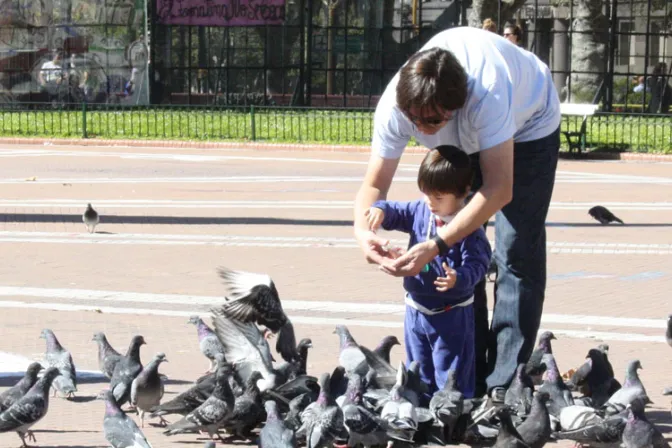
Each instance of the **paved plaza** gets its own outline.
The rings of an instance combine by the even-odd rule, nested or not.
[[[403,308],[401,279],[390,277],[367,264],[352,235],[352,202],[366,167],[368,154],[328,152],[212,149],[2,145],[0,149],[0,312],[0,376],[21,375],[29,360],[39,360],[46,349],[40,331],[49,327],[72,354],[78,369],[88,375],[74,400],[52,399],[48,415],[34,427],[39,447],[106,447],[102,431],[104,404],[93,397],[108,384],[97,375],[97,349],[91,335],[102,330],[116,349],[124,352],[133,334],[142,334],[147,342],[140,352],[145,364],[156,352],[165,352],[169,361],[159,370],[168,376],[165,399],[172,398],[208,369],[208,361],[199,351],[195,327],[187,323],[188,317],[222,301],[223,287],[216,273],[216,266],[269,274],[273,278],[299,338],[311,337],[314,348],[308,353],[308,372],[316,376],[335,367],[339,339],[332,333],[335,325],[346,324],[359,343],[373,347],[387,333],[402,337]],[[654,404],[647,410],[649,418],[672,440],[671,400],[662,396],[663,387],[672,386],[672,349],[664,341],[665,322],[672,307],[672,164],[659,162],[560,161],[548,222],[548,285],[542,328],[555,332],[554,350],[561,372],[580,366],[588,350],[606,341],[610,347],[609,358],[622,382],[627,361],[638,358],[644,367],[639,373]],[[415,177],[422,155],[404,155],[389,197],[404,201],[418,197]],[[202,446],[205,437],[195,435],[163,436],[160,428],[145,425],[145,434],[154,447]],[[586,213],[596,204],[605,205],[627,224],[601,226]],[[89,201],[102,215],[96,234],[88,234],[80,217]],[[0,433],[0,447],[20,446],[18,435]],[[403,347],[393,347],[393,364],[402,359]],[[405,245],[405,234],[387,233],[400,245]],[[0,378],[0,387],[11,385],[15,379]]]

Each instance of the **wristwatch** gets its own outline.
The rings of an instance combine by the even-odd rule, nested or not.
[[[437,235],[432,238],[432,239],[436,244],[438,248],[439,252],[439,255],[443,255],[449,251],[449,247],[445,241],[438,235]]]

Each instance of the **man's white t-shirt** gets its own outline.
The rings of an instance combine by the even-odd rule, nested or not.
[[[530,52],[518,47],[502,37],[491,32],[471,27],[457,27],[438,33],[421,50],[438,47],[451,51],[462,65],[468,76],[468,93],[465,105],[453,113],[453,118],[434,135],[423,135],[396,104],[396,89],[399,73],[388,84],[376,108],[372,144],[373,152],[384,158],[399,158],[412,136],[425,147],[431,148],[446,144],[457,146],[469,154],[493,147],[513,137],[515,142],[530,141],[546,137],[559,127],[561,119],[559,98],[548,66]]]

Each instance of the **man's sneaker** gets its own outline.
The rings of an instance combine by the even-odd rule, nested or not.
[[[490,398],[492,403],[492,405],[500,405],[504,403],[505,399],[506,389],[502,387],[496,387],[494,388],[493,388],[490,394]]]

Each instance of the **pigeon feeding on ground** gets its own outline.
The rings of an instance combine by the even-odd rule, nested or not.
[[[108,379],[111,379],[116,365],[123,356],[113,348],[109,343],[104,333],[99,332],[94,334],[92,340],[97,342],[98,348],[98,364],[101,371]]]
[[[205,373],[213,373],[216,369],[215,355],[219,353],[224,354],[224,348],[214,332],[199,316],[195,315],[190,317],[188,323],[196,325],[200,349],[204,356],[210,360],[210,365],[208,369]]]
[[[159,405],[160,401],[164,394],[164,387],[163,382],[158,372],[159,367],[162,362],[168,362],[164,353],[158,353],[148,365],[143,368],[143,369],[133,381],[131,387],[131,394],[130,399],[131,405],[137,408],[141,421],[141,427],[144,427],[144,414],[155,406]]]
[[[278,339],[276,343],[276,349],[285,361],[292,362],[298,360],[299,355],[296,351],[296,341],[293,326],[282,307],[278,292],[273,281],[268,275],[232,270],[220,266],[218,273],[228,291],[227,302],[219,307],[218,312],[231,319],[245,323],[254,322],[269,329],[274,334],[278,334]]]
[[[669,444],[665,439],[660,430],[653,425],[646,417],[644,410],[646,404],[644,400],[637,398],[632,401],[628,406],[628,413],[627,422],[623,431],[622,438],[624,448],[670,448]]]
[[[456,373],[454,369],[450,369],[447,376],[447,380],[443,388],[434,393],[429,404],[429,409],[435,420],[437,420],[444,429],[443,434],[445,441],[452,441],[454,430],[458,420],[462,414],[464,402],[464,396],[456,387]]]
[[[26,394],[34,385],[38,379],[38,374],[43,368],[41,364],[36,362],[34,362],[29,365],[23,378],[13,386],[0,394],[0,412],[4,411]]]
[[[277,408],[277,403],[270,400],[263,403],[267,416],[265,424],[259,433],[259,437],[258,448],[296,448],[297,445],[294,431],[286,426],[284,422],[280,417]]]
[[[550,418],[546,404],[550,397],[548,393],[542,392],[537,392],[534,396],[530,413],[525,420],[516,429],[524,442],[532,448],[541,448],[549,441],[552,430]]]
[[[589,215],[599,222],[604,225],[609,224],[613,222],[617,222],[624,225],[624,222],[613,214],[613,213],[606,208],[598,205],[591,208],[588,212]]]
[[[132,384],[133,380],[139,375],[143,368],[140,358],[140,347],[146,343],[142,335],[135,335],[132,339],[127,352],[119,361],[115,367],[110,383],[110,388],[119,406],[130,400]]]
[[[105,400],[105,414],[103,422],[104,436],[113,448],[152,448],[144,435],[135,422],[127,416],[117,403],[112,391],[108,390],[103,393],[99,398]]]
[[[45,363],[47,367],[55,367],[59,369],[60,375],[54,379],[52,385],[54,389],[54,396],[56,396],[56,391],[60,392],[65,396],[69,398],[73,396],[77,390],[76,369],[70,353],[62,346],[51,329],[44,329],[41,333],[40,337],[46,340],[47,349],[45,355]]]
[[[26,438],[33,441],[36,441],[35,437],[30,428],[45,416],[48,410],[49,402],[49,390],[55,378],[61,375],[57,367],[51,367],[46,370],[44,374],[27,393],[6,410],[0,413],[0,433],[14,431],[18,434],[22,441],[23,447],[27,447]]]
[[[91,233],[95,233],[95,228],[99,223],[100,219],[99,215],[95,209],[94,210],[92,206],[89,202],[85,211],[82,218],[88,232]]]

